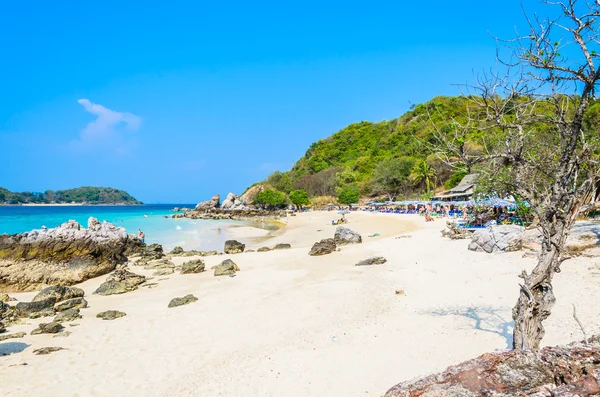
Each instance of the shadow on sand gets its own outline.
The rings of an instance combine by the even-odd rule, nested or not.
[[[497,308],[488,306],[478,307],[455,308],[436,310],[422,313],[437,316],[460,316],[474,321],[474,328],[479,331],[488,332],[501,336],[505,341],[507,349],[512,349],[513,337],[512,333],[514,324],[513,320],[507,321],[506,316],[507,309],[503,308]]]
[[[0,356],[4,356],[16,353],[18,353],[22,352],[31,345],[25,343],[19,342],[9,342],[5,343],[0,343]]]

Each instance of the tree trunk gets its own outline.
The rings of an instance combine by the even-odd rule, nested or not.
[[[545,333],[542,322],[550,316],[551,310],[555,303],[556,299],[553,293],[552,279],[555,272],[559,272],[560,259],[561,252],[570,229],[561,221],[555,220],[542,229],[545,229],[540,255],[537,264],[529,276],[524,271],[521,276],[524,280],[517,303],[513,309],[514,330],[513,335],[513,348],[520,350],[538,350],[542,339]]]

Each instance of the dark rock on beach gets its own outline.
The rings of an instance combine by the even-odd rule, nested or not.
[[[107,277],[106,281],[99,286],[95,293],[101,295],[105,295],[120,294],[132,291],[137,289],[139,285],[145,282],[146,278],[143,276],[135,274],[125,269],[121,269],[114,272]]]
[[[309,253],[310,256],[319,256],[329,254],[335,251],[337,248],[335,241],[331,238],[327,238],[329,239],[324,239],[314,244]]]
[[[10,334],[0,335],[0,342],[11,339],[15,339],[24,337],[27,334],[24,332],[18,332],[16,333]]]
[[[198,298],[197,298],[191,294],[189,294],[183,297],[173,298],[168,305],[168,308],[171,308],[180,306],[188,304],[194,302],[198,300]]]
[[[54,334],[60,332],[64,327],[58,322],[53,322],[49,323],[40,323],[37,328],[32,331],[30,335],[47,334]]]
[[[10,235],[0,235],[0,286],[0,291],[31,291],[51,285],[72,285],[108,273],[127,260],[126,251],[144,245],[137,238],[127,235],[125,229],[106,222],[99,223],[95,218],[89,218],[87,229],[72,220],[52,229],[44,228],[25,233]]]
[[[257,252],[267,252],[273,250],[269,247],[263,246],[265,247],[262,247],[258,248]]]
[[[291,245],[287,243],[279,243],[281,244],[276,244],[274,248],[272,249],[277,250],[291,249]]]
[[[346,227],[342,226],[337,226],[334,236],[334,239],[337,246],[351,244],[355,244],[362,243],[362,238],[360,234]]]
[[[96,317],[105,320],[112,320],[126,316],[126,313],[114,310],[108,310],[97,314]]]
[[[82,318],[80,314],[80,310],[76,308],[71,308],[73,309],[68,309],[59,313],[54,319],[53,321],[56,322],[70,322]]]
[[[386,263],[388,261],[383,257],[373,257],[361,261],[356,264],[355,266],[361,266],[378,265]]]
[[[47,299],[39,301],[31,302],[18,302],[15,308],[15,313],[17,317],[25,317],[34,319],[36,318],[43,317],[54,316],[55,312],[54,309],[54,305],[56,302],[56,298],[52,297]]]
[[[81,289],[76,287],[60,286],[51,286],[44,289],[37,294],[35,296],[32,301],[34,302],[46,300],[50,298],[54,298],[58,302],[75,298],[79,298],[84,296],[85,292]]]
[[[233,275],[238,271],[240,271],[240,269],[232,260],[228,259],[226,259],[220,264],[216,266],[213,266],[214,272],[214,276],[224,276],[229,275],[229,276]]]
[[[589,339],[586,343],[578,342],[559,347],[545,347],[540,352],[516,350],[499,353],[488,353],[476,358],[448,368],[444,372],[401,383],[393,387],[386,393],[384,397],[416,397],[423,396],[473,397],[486,396],[502,397],[517,396],[555,397],[564,396],[592,396],[600,394],[600,335]]]
[[[44,348],[35,349],[33,352],[34,354],[39,355],[45,355],[58,351],[63,350],[67,350],[61,347],[42,347]]]
[[[200,273],[204,271],[205,269],[205,265],[204,261],[200,259],[198,259],[194,260],[188,261],[182,264],[181,273],[182,274],[187,274]]]
[[[137,264],[141,264],[144,263],[163,258],[165,256],[162,245],[158,244],[152,244],[141,248],[136,252],[134,254],[140,257],[140,258]]]
[[[58,312],[65,311],[65,310],[74,309],[87,308],[88,303],[84,298],[80,297],[79,298],[75,298],[66,300],[61,302],[54,305],[54,310]]]
[[[180,255],[184,253],[185,252],[183,248],[179,246],[175,246],[169,253],[171,255]]]
[[[224,245],[224,252],[227,254],[232,254],[241,253],[243,252],[245,248],[245,244],[243,244],[235,240],[227,240]]]

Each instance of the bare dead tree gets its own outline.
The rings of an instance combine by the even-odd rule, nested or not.
[[[553,276],[567,257],[563,254],[565,242],[580,210],[599,180],[598,161],[600,130],[585,122],[587,109],[595,102],[594,93],[600,79],[600,70],[597,66],[600,48],[600,2],[569,0],[556,1],[544,0],[550,11],[558,11],[556,18],[527,17],[529,33],[510,41],[500,41],[498,56],[503,73],[488,73],[479,78],[474,85],[465,87],[468,105],[466,114],[459,119],[451,119],[441,127],[431,122],[435,139],[434,152],[447,164],[470,169],[475,166],[483,179],[498,193],[512,195],[528,202],[537,219],[543,238],[537,264],[530,274],[523,271],[519,298],[513,310],[514,327],[513,344],[514,349],[538,349],[544,334],[543,322],[550,314],[555,301],[552,285]],[[502,48],[508,48],[509,60],[503,59]]]

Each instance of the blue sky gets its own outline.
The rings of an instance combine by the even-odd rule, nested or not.
[[[275,170],[288,170],[312,142],[326,137],[354,121],[392,119],[407,111],[411,103],[421,103],[437,95],[457,95],[456,84],[472,81],[474,74],[495,65],[495,43],[488,33],[510,38],[523,20],[519,1],[386,1],[370,2],[306,1],[300,2],[260,1],[256,2],[154,1],[52,2],[39,0],[4,2],[0,5],[0,93],[0,185],[14,191],[39,191],[89,185],[119,187],[145,202],[195,202],[232,191],[238,193]],[[524,0],[524,6],[531,11],[540,7],[536,0]]]

